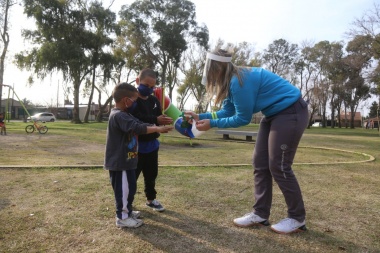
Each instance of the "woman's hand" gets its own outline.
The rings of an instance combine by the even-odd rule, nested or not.
[[[199,119],[199,115],[194,112],[190,111],[185,111],[184,113],[184,117],[185,116],[188,123],[192,124],[193,122],[194,119],[197,122]]]
[[[202,131],[206,131],[210,129],[211,128],[210,124],[210,120],[208,119],[203,119],[205,120],[200,120],[196,121],[196,126],[197,130]]]

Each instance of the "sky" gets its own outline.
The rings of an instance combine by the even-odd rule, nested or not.
[[[262,1],[249,0],[192,0],[196,7],[196,19],[199,24],[204,24],[208,27],[211,46],[220,38],[226,42],[235,43],[245,42],[252,43],[255,47],[255,51],[261,51],[265,49],[275,40],[284,39],[291,43],[300,44],[305,41],[310,41],[316,43],[323,40],[334,41],[347,41],[345,34],[350,28],[353,21],[363,16],[365,12],[371,9],[378,0],[269,0]],[[27,83],[30,73],[18,69],[12,62],[15,54],[28,47],[21,35],[21,29],[32,29],[35,22],[31,19],[27,19],[21,6],[15,6],[11,8],[10,19],[10,41],[9,50],[7,54],[6,67],[4,75],[4,83],[13,86],[20,99],[26,98],[31,101],[43,105],[63,105],[64,96],[62,89],[62,78],[58,75],[49,76],[42,80],[34,78],[35,82],[31,88]],[[133,3],[133,0],[115,0],[112,9],[117,13],[121,5]],[[3,88],[3,98],[8,97],[8,90]],[[108,5],[112,0],[103,0],[104,6]],[[80,103],[86,103],[87,99],[81,97]]]

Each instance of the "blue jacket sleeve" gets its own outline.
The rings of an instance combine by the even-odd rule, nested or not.
[[[252,98],[252,89],[250,89],[250,85],[248,84],[241,86],[235,77],[231,80],[230,91],[229,96],[224,100],[222,105],[222,109],[214,113],[207,113],[199,115],[200,119],[210,119],[210,127],[227,128],[234,128],[249,124],[251,120],[253,112],[254,102]]]

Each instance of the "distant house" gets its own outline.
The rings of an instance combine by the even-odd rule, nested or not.
[[[0,112],[4,112],[5,113],[6,111],[10,112],[10,119],[23,119],[28,117],[27,113],[26,113],[21,104],[19,101],[11,98],[9,99],[2,99],[1,101],[1,105]]]
[[[343,111],[339,116],[341,123],[342,127],[346,126],[350,126],[351,118],[351,112],[347,112],[346,115]],[[356,112],[354,116],[354,127],[362,127],[362,117],[360,112]]]
[[[0,112],[4,112],[8,111],[10,115],[10,119],[19,120],[26,120],[28,116],[29,117],[28,113],[32,115],[43,112],[51,112],[53,113],[50,108],[46,107],[25,106],[28,112],[25,111],[25,110],[21,103],[17,100],[13,99],[3,99],[1,103],[1,105]]]

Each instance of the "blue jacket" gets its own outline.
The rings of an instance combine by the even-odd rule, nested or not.
[[[262,68],[256,68],[254,67],[247,70],[242,76],[242,81],[243,85],[241,86],[236,76],[232,77],[230,84],[229,94],[222,104],[222,109],[213,113],[203,113],[199,115],[199,119],[210,119],[210,123],[211,127],[226,128],[232,128],[250,124],[253,114],[261,111],[266,117],[273,116],[296,102],[301,96],[300,90],[289,82],[281,77],[273,73]]]

